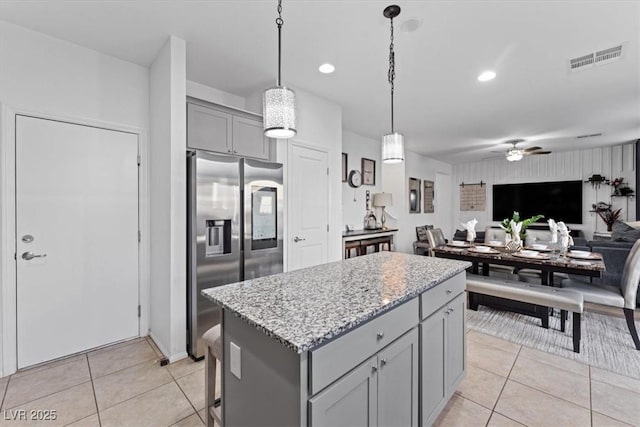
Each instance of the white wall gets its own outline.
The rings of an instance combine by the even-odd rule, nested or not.
[[[39,116],[55,117],[61,119],[135,131],[144,135],[148,127],[148,69],[117,59],[83,47],[5,22],[0,22],[0,102],[3,106],[2,131],[3,172],[7,172],[5,165],[12,164],[7,154],[13,155],[13,150],[8,148],[14,144],[12,112],[27,112]],[[15,219],[8,205],[13,203],[13,185],[5,179],[2,183],[2,245],[0,249],[1,286],[0,301],[2,312],[0,319],[0,377],[11,373],[15,368],[15,266],[11,242],[15,240],[13,223]]]
[[[611,179],[622,176],[638,194],[635,184],[636,170],[634,144],[613,146],[577,151],[554,153],[547,155],[526,157],[518,162],[509,162],[502,158],[487,160],[456,165],[454,169],[454,184],[453,189],[455,213],[455,224],[466,221],[474,217],[478,220],[477,230],[483,230],[486,225],[497,225],[492,220],[492,184],[577,180],[586,181],[592,174],[599,174]],[[570,228],[583,230],[587,238],[591,238],[593,232],[606,230],[606,226],[596,214],[588,212],[594,203],[601,201],[610,203],[611,187],[604,185],[597,191],[590,184],[585,183],[583,189],[583,224],[570,226]],[[459,212],[459,186],[460,182],[474,183],[481,181],[487,182],[487,209],[483,212]],[[623,208],[622,219],[633,220],[636,216],[634,200],[627,198],[613,198],[614,208]]]
[[[151,182],[150,194],[151,214],[151,298],[150,333],[162,352],[172,361],[186,357],[186,157],[186,46],[185,41],[172,36],[162,48],[150,68],[150,126],[151,148],[150,170]]]
[[[396,251],[408,253],[413,253],[413,243],[416,239],[415,226],[430,224],[443,229],[444,235],[450,235],[453,219],[453,212],[451,212],[449,200],[454,200],[447,195],[443,196],[445,203],[440,205],[436,204],[434,213],[423,213],[423,200],[421,196],[420,211],[420,213],[409,213],[408,188],[408,178],[416,178],[421,180],[421,194],[422,196],[422,180],[436,181],[436,174],[440,173],[446,178],[452,175],[452,166],[447,164],[413,152],[405,151],[405,161],[400,164],[383,164],[382,169],[383,180],[382,189],[393,194],[394,206],[386,210],[398,218],[397,220],[390,219],[388,224],[399,228],[394,241]],[[436,184],[434,192],[438,193],[438,188]]]
[[[220,105],[242,110],[246,109],[246,101],[243,97],[192,81],[187,80],[186,85],[186,90],[187,96],[193,97],[202,100]]]
[[[356,189],[349,186],[347,182],[342,182],[342,228],[345,229],[346,224],[354,225],[355,229],[362,229],[364,225],[363,222],[366,212],[366,191],[369,190],[372,198],[374,193],[382,192],[381,141],[361,136],[350,131],[344,130],[342,134],[342,152],[347,153],[348,159],[347,176],[350,171],[355,170],[361,171],[361,162],[362,158],[372,159],[376,162],[375,175],[375,185],[363,185]],[[375,215],[380,221],[380,214],[379,209],[376,209]]]

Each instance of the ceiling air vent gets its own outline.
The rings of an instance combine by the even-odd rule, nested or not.
[[[600,136],[603,134],[601,133],[595,133],[593,134],[588,134],[580,135],[575,138],[579,139],[588,138]]]
[[[622,56],[623,46],[622,44],[617,46],[592,53],[576,58],[569,60],[570,71],[578,71],[593,67],[593,66],[602,65],[620,60]]]

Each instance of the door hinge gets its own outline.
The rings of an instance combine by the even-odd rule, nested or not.
[[[326,173],[327,171],[327,177],[329,174],[329,168],[327,168]]]
[[[17,260],[17,253],[14,253],[14,260]]]
[[[141,156],[139,155],[137,155],[137,165],[140,166],[141,164]]]
[[[142,231],[138,230],[138,242],[141,242],[141,232]]]
[[[328,233],[329,231],[329,227],[328,223],[326,227],[327,231]]]
[[[141,315],[141,305],[138,305],[138,316],[140,319]]]

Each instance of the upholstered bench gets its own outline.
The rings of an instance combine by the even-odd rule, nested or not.
[[[477,294],[488,295],[501,298],[518,301],[535,305],[542,322],[542,327],[549,329],[549,307],[561,309],[561,331],[564,332],[568,311],[572,312],[573,336],[573,349],[575,353],[580,353],[581,325],[581,314],[583,310],[583,296],[580,292],[532,284],[467,274],[466,287],[469,297],[469,308],[476,311],[478,305]]]

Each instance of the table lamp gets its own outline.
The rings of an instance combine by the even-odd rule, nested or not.
[[[385,224],[386,220],[385,207],[393,205],[392,200],[392,193],[375,193],[373,196],[373,207],[380,207],[382,210],[381,218],[382,228],[385,229],[387,228]]]

